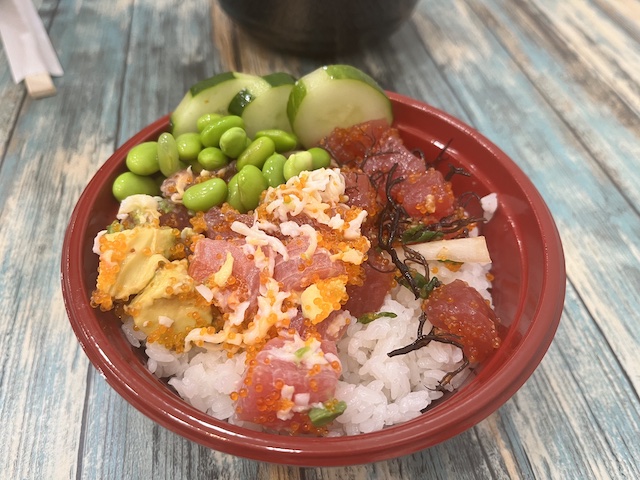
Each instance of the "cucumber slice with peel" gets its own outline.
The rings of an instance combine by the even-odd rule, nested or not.
[[[231,101],[240,90],[247,89],[256,92],[261,92],[270,88],[270,83],[258,76],[234,72],[225,72],[197,83],[190,88],[171,115],[172,134],[176,137],[184,133],[198,132],[197,125],[198,118],[207,113],[228,114],[228,108]]]
[[[391,125],[393,118],[392,105],[384,90],[368,75],[356,68],[348,65],[330,65],[319,68],[299,79],[294,86],[288,99],[287,114],[294,132],[299,138],[302,145],[307,149],[316,146],[322,138],[326,137],[337,127],[344,128],[372,120],[384,119]]]
[[[250,138],[254,138],[256,132],[269,129],[277,129],[292,132],[286,109],[289,96],[296,79],[287,73],[278,72],[262,77],[271,87],[264,89],[246,88],[239,92],[233,99],[229,105],[229,113],[242,117],[245,123],[246,131]]]

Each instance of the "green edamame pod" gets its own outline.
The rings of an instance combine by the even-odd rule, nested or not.
[[[299,175],[303,171],[312,170],[313,166],[312,155],[307,151],[301,151],[290,155],[283,167],[283,172],[284,178],[288,181],[291,177]]]
[[[226,201],[235,209],[241,213],[246,213],[246,209],[242,205],[238,189],[238,173],[229,180],[227,187],[228,187],[227,197]]]
[[[240,172],[246,165],[252,165],[260,169],[262,168],[267,158],[268,158],[275,153],[275,143],[268,137],[256,138],[239,156],[237,162],[237,168]]]
[[[128,169],[135,174],[144,176],[151,175],[159,171],[158,156],[158,144],[154,141],[150,141],[139,144],[133,147],[128,153],[126,159],[126,164]]]
[[[268,129],[256,132],[255,138],[266,137],[270,138],[274,142],[276,151],[277,153],[291,151],[297,148],[299,144],[298,138],[295,134],[279,129]]]
[[[210,171],[214,171],[221,168],[227,166],[229,162],[227,157],[219,148],[215,147],[206,147],[199,153],[197,159],[197,163],[201,165],[205,169]]]
[[[286,159],[282,154],[275,153],[266,160],[262,168],[262,173],[270,187],[277,187],[277,186],[285,183],[285,180],[283,170]]]
[[[225,155],[231,158],[237,158],[244,151],[247,144],[247,135],[244,129],[239,127],[232,127],[222,134],[219,141],[219,148]]]
[[[206,147],[219,147],[219,142],[222,134],[231,128],[234,127],[244,128],[244,122],[240,116],[228,115],[214,120],[204,128],[200,135],[202,144]]]
[[[181,166],[180,164],[177,144],[175,139],[172,134],[165,132],[158,137],[158,161],[160,170],[162,174],[168,177],[180,170]]]
[[[307,150],[312,155],[312,169],[326,168],[330,166],[331,162],[331,157],[329,153],[324,149],[320,147],[314,147]]]
[[[160,194],[160,188],[153,177],[136,175],[135,173],[128,171],[118,176],[115,180],[112,187],[112,192],[114,196],[118,201],[122,201],[129,196],[137,194],[143,194],[155,196]]]
[[[199,154],[203,147],[198,133],[184,133],[175,138],[177,144],[179,157],[183,162],[192,163],[196,161]]]
[[[213,121],[218,119],[222,117],[223,115],[215,113],[208,113],[203,115],[197,119],[197,126],[198,132],[202,132],[206,126],[213,122]]]
[[[262,192],[268,188],[267,182],[260,169],[253,165],[247,165],[238,172],[237,177],[238,193],[240,201],[245,211],[253,210],[258,206]]]
[[[215,206],[220,205],[227,199],[228,189],[226,182],[220,178],[212,178],[203,182],[195,184],[185,190],[182,200],[185,207],[194,211],[206,211]]]

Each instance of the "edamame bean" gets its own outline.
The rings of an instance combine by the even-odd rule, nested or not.
[[[145,176],[141,176],[129,171],[124,173],[123,173],[116,178],[112,186],[112,192],[114,196],[118,201],[122,201],[129,196],[137,194],[143,194],[155,196],[160,194],[160,188],[153,177]]]
[[[262,192],[268,188],[267,182],[260,169],[253,165],[247,165],[238,172],[237,177],[238,193],[240,201],[245,211],[253,210],[258,206]]]
[[[280,153],[294,150],[299,144],[298,138],[295,134],[279,129],[267,129],[256,132],[255,138],[268,137],[274,142],[276,151]]]
[[[239,193],[238,188],[238,173],[229,180],[227,187],[228,187],[227,199],[225,200],[235,209],[241,213],[247,213],[243,206],[241,202]]]
[[[159,171],[158,156],[158,144],[154,141],[150,141],[139,144],[133,147],[128,153],[126,159],[126,164],[128,169],[135,174],[144,176],[153,174]]]
[[[188,163],[192,163],[196,161],[199,153],[203,149],[199,133],[184,133],[175,138],[177,144],[178,152],[180,160]]]
[[[206,147],[199,153],[197,159],[197,163],[205,169],[210,171],[214,171],[224,167],[228,165],[228,158],[219,148],[215,147]]]
[[[301,151],[290,155],[283,167],[283,172],[284,178],[288,181],[291,177],[299,175],[303,171],[312,170],[313,165],[311,152],[306,151]]]
[[[162,174],[168,177],[180,170],[181,166],[180,164],[177,144],[175,139],[172,134],[165,132],[158,137],[158,161],[160,170]]]
[[[312,169],[315,170],[321,168],[326,168],[330,166],[331,162],[331,157],[329,153],[324,149],[320,147],[314,147],[307,150],[312,155]]]
[[[239,127],[232,127],[222,134],[219,141],[219,148],[225,155],[231,158],[237,158],[245,150],[247,143],[247,135],[244,129]]]
[[[268,137],[256,138],[239,156],[237,162],[237,168],[240,172],[246,165],[252,165],[260,169],[262,168],[267,158],[268,158],[275,153],[275,143]]]
[[[201,116],[197,119],[197,128],[199,132],[202,132],[206,126],[213,122],[213,121],[223,117],[223,115],[215,113],[208,113]]]
[[[227,199],[228,189],[226,182],[220,178],[212,178],[210,179],[193,185],[185,190],[182,200],[185,207],[194,211],[206,211],[215,206],[220,205]]]
[[[277,187],[277,186],[285,183],[285,180],[283,170],[286,159],[282,154],[275,153],[266,160],[262,168],[262,173],[270,187]]]
[[[228,115],[214,120],[204,128],[200,135],[202,144],[206,147],[219,147],[219,142],[223,133],[233,127],[239,127],[244,129],[245,125],[241,117],[233,115]]]

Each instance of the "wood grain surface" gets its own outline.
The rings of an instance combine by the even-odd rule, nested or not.
[[[633,0],[490,0],[420,1],[411,20],[385,43],[353,53],[315,59],[275,52],[263,47],[229,21],[215,1],[127,0],[43,0],[35,2],[66,73],[54,79],[57,95],[34,101],[22,85],[13,84],[5,51],[0,49],[0,432],[0,477],[10,479],[292,479],[315,480],[439,478],[472,479],[544,478],[572,479],[640,478],[640,246],[640,2]],[[298,468],[261,463],[212,451],[182,438],[153,423],[118,396],[88,362],[71,329],[63,306],[59,272],[63,235],[74,204],[90,178],[115,149],[144,126],[173,109],[191,84],[221,71],[232,70],[263,74],[282,69],[298,77],[325,63],[349,63],[371,74],[384,88],[425,101],[469,123],[503,149],[530,176],[554,215],[564,244],[568,281],[564,312],[557,335],[541,365],[517,394],[489,418],[457,437],[419,453],[383,462],[343,468]]]

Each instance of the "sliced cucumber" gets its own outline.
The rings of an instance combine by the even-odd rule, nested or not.
[[[316,146],[321,139],[329,134],[337,127],[345,128],[359,123],[385,118],[390,125],[393,120],[392,106],[383,89],[369,76],[355,67],[344,65],[331,65],[322,67],[308,74],[297,81],[289,97],[287,107],[288,118],[295,133],[305,148]]]
[[[287,73],[278,72],[262,77],[271,87],[266,89],[247,88],[237,93],[229,105],[228,112],[242,117],[245,123],[246,130],[249,137],[253,138],[258,131],[269,129],[278,129],[293,132],[287,116],[287,104],[289,96],[296,79]]]
[[[176,136],[191,132],[198,132],[197,125],[198,118],[207,113],[227,114],[229,103],[240,90],[247,89],[258,91],[269,90],[270,84],[265,80],[258,76],[234,72],[225,72],[202,81],[191,87],[174,111],[171,116],[172,134]]]

